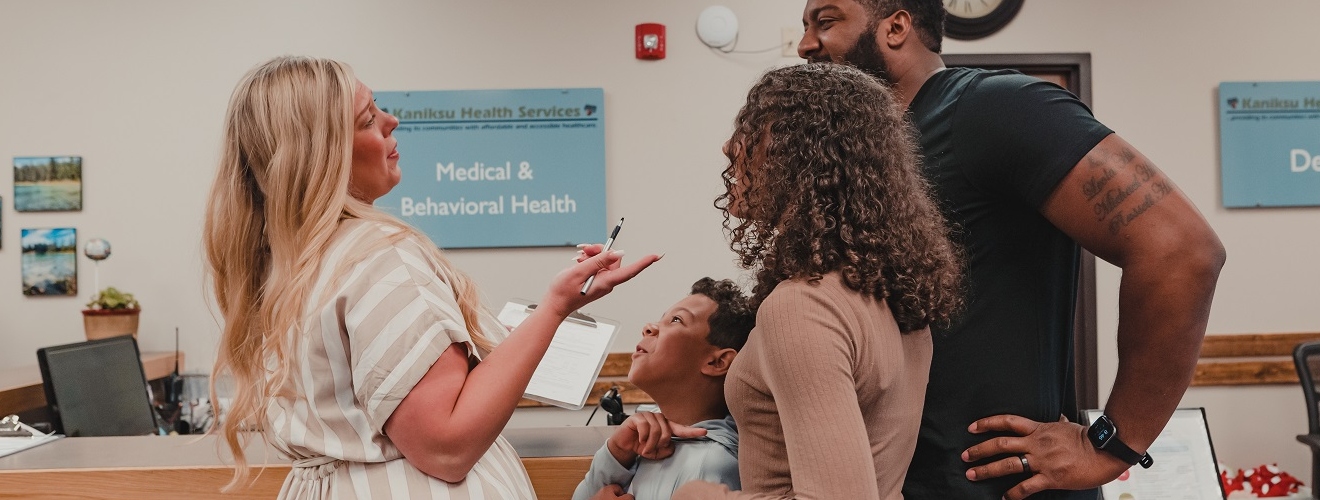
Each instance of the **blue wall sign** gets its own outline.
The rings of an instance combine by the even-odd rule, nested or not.
[[[1320,82],[1221,82],[1219,92],[1223,202],[1226,207],[1320,206]]]
[[[567,89],[375,92],[378,107],[401,120],[393,135],[397,138],[402,182],[389,193],[375,202],[377,207],[396,215],[425,232],[442,248],[566,246],[603,240],[606,233],[603,88]]]

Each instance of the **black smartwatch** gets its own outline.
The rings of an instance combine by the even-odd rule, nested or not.
[[[1096,448],[1109,453],[1130,465],[1139,465],[1143,468],[1148,469],[1153,465],[1153,460],[1149,454],[1140,454],[1132,449],[1118,438],[1118,429],[1110,418],[1102,414],[1090,427],[1087,434],[1092,445]]]

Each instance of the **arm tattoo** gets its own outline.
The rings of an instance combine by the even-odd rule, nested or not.
[[[1103,191],[1105,187],[1112,178],[1117,175],[1117,171],[1112,168],[1105,168],[1103,173],[1099,176],[1093,177],[1087,180],[1083,183],[1082,190],[1083,195],[1090,201]]]
[[[1142,183],[1149,181],[1157,175],[1156,170],[1148,164],[1142,163],[1135,166],[1135,170]]]
[[[1132,150],[1127,148],[1123,148],[1119,153],[1121,157],[1124,164],[1132,163],[1136,158],[1136,154]]]
[[[1164,180],[1159,180],[1151,185],[1151,192],[1146,194],[1141,204],[1135,207],[1130,211],[1125,214],[1121,212],[1112,218],[1109,223],[1109,232],[1115,236],[1122,228],[1130,224],[1146,212],[1165,197],[1173,192],[1173,188]]]
[[[1105,186],[1118,172],[1112,168],[1107,168],[1103,175],[1090,179],[1083,184],[1082,190],[1088,201],[1092,200],[1103,191],[1105,195],[1093,205],[1093,212],[1098,221],[1102,221],[1115,211],[1127,198],[1138,190],[1144,185],[1157,177],[1158,171],[1148,163],[1142,162],[1134,165],[1133,169],[1136,178],[1129,185],[1104,191]],[[1119,155],[1130,162],[1136,160],[1136,156],[1132,151],[1124,148]],[[1116,234],[1117,230],[1112,220],[1110,226],[1110,232]],[[1158,193],[1156,201],[1164,195]]]
[[[1128,197],[1142,186],[1143,182],[1140,178],[1134,179],[1132,183],[1125,187],[1110,189],[1099,202],[1095,203],[1093,207],[1093,212],[1096,216],[1098,221],[1102,221],[1111,213],[1121,205]]]

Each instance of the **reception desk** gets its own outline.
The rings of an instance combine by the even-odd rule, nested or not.
[[[270,499],[276,497],[291,465],[260,442],[250,444],[247,455],[254,464],[264,464],[264,469],[254,468],[252,472],[256,480],[252,487],[232,494],[220,494],[219,489],[233,476],[229,452],[219,449],[220,440],[214,436],[144,436],[140,437],[97,437],[65,438],[5,457],[0,457],[0,499],[81,498],[118,499]],[[507,429],[503,434],[518,452],[540,498],[550,500],[569,498],[589,466],[591,457],[609,436],[614,428],[598,427]]]

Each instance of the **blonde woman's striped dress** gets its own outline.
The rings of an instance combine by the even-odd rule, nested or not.
[[[315,288],[309,296],[308,315],[295,350],[296,369],[289,395],[273,399],[267,407],[267,429],[275,447],[296,462],[279,495],[283,499],[514,499],[535,498],[529,479],[513,447],[500,436],[461,483],[447,483],[427,475],[411,465],[383,432],[383,425],[402,400],[452,342],[466,343],[470,352],[475,353],[448,279],[451,272],[426,257],[420,245],[431,244],[411,238],[362,254],[397,230],[375,223],[349,219],[342,223],[324,260]],[[504,338],[504,329],[486,313],[482,329],[496,339]]]

